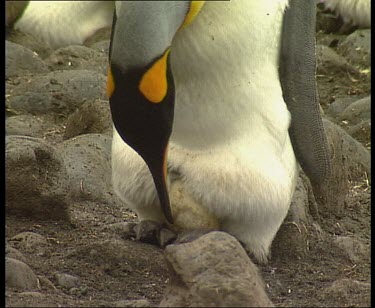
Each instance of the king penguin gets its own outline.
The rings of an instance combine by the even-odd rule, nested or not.
[[[195,230],[222,230],[236,237],[259,262],[267,262],[271,244],[289,209],[296,184],[299,163],[314,185],[322,186],[328,178],[330,167],[328,146],[320,114],[315,82],[315,2],[310,0],[232,0],[228,1],[116,1],[114,7],[110,50],[107,88],[113,121],[112,162],[112,178],[114,190],[126,206],[137,213],[139,222],[151,220],[166,225],[174,231]]]

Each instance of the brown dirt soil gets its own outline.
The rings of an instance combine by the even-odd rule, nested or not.
[[[48,222],[32,221],[27,218],[8,216],[6,225],[7,239],[21,232],[30,231],[43,235],[47,239],[49,244],[46,250],[39,254],[24,252],[27,262],[38,275],[46,277],[56,285],[54,275],[58,271],[79,277],[82,285],[73,292],[58,287],[54,289],[42,283],[41,297],[21,296],[15,291],[8,290],[6,294],[7,306],[18,307],[66,306],[81,307],[108,306],[119,300],[147,298],[153,306],[159,303],[168,280],[167,270],[161,249],[150,245],[122,239],[106,228],[110,224],[124,221],[134,221],[135,216],[118,208],[108,207],[89,202],[75,203],[71,209],[71,223],[63,222]],[[328,232],[328,238],[322,238],[319,232],[310,230],[307,241],[308,245],[307,253],[303,259],[283,258],[283,251],[277,251],[277,258],[272,259],[268,265],[259,267],[266,282],[269,296],[276,306],[339,306],[344,307],[369,305],[369,292],[350,294],[350,301],[340,295],[326,294],[323,290],[338,279],[349,278],[368,283],[370,279],[370,260],[362,259],[354,265],[345,255],[342,250],[331,244],[331,239],[336,235],[354,235],[364,241],[366,245],[370,245],[370,188],[365,185],[353,187],[348,198],[347,215],[341,219],[322,219],[322,228]],[[288,256],[288,247],[283,246],[284,254]],[[276,238],[274,250],[279,249]]]

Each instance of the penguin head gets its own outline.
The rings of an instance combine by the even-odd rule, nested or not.
[[[173,222],[166,182],[167,178],[167,161],[168,143],[172,130],[175,95],[175,87],[170,62],[170,55],[172,40],[177,31],[190,23],[198,13],[205,1],[116,1],[109,54],[109,63],[107,87],[113,123],[121,138],[141,156],[147,165],[153,178],[163,212],[169,224]]]

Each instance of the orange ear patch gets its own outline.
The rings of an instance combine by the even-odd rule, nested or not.
[[[108,68],[107,77],[107,96],[110,98],[112,95],[114,91],[115,87],[115,85],[112,73],[110,67]]]
[[[159,103],[163,100],[167,93],[168,88],[167,79],[167,60],[170,49],[168,48],[165,52],[163,56],[156,61],[151,67],[142,77],[139,86],[140,91],[150,102],[155,103]]]
[[[206,1],[191,1],[190,6],[189,12],[187,14],[183,23],[181,27],[182,28],[186,26],[191,23],[198,14],[203,6],[205,2]]]

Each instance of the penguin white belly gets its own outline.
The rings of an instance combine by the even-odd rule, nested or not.
[[[265,261],[272,241],[287,213],[295,187],[297,165],[288,132],[290,115],[284,102],[278,72],[278,57],[283,13],[288,1],[283,0],[253,1],[238,0],[234,1],[208,1],[192,24],[177,33],[172,44],[171,61],[176,90],[175,114],[174,125],[169,147],[168,168],[180,176],[177,182],[170,185],[172,211],[175,217],[181,209],[177,195],[187,194],[183,206],[202,207],[211,214],[206,218],[210,227],[218,221],[221,229],[235,235],[258,260]],[[142,159],[124,143],[115,130],[114,135],[112,160],[114,189],[138,213],[140,220],[147,219],[162,220],[151,175]],[[174,185],[178,185],[178,194]]]
[[[82,45],[86,39],[92,35],[98,30],[102,28],[111,26],[114,6],[114,1],[30,1],[22,16],[16,23],[14,27],[23,32],[31,34],[39,38],[54,48],[76,44]]]
[[[333,11],[334,11],[343,18],[344,23],[352,23],[357,26],[367,28],[371,27],[371,0],[323,0],[320,2],[324,2],[326,8],[328,8]]]

